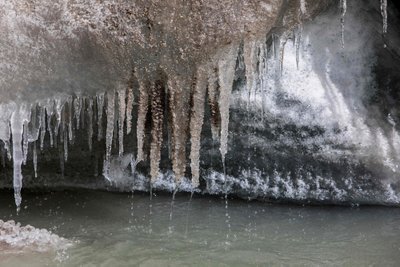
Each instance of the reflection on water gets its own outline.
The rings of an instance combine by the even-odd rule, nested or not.
[[[394,266],[400,262],[400,209],[383,207],[363,207],[357,208],[325,206],[302,206],[272,205],[260,202],[248,202],[241,200],[230,200],[227,206],[223,198],[208,198],[195,195],[190,202],[190,194],[177,194],[174,201],[171,195],[158,195],[150,200],[149,196],[137,193],[129,194],[89,191],[62,192],[34,194],[25,192],[24,200],[20,214],[16,216],[12,192],[1,192],[0,220],[18,220],[22,225],[29,224],[39,228],[46,228],[61,236],[77,242],[60,257],[59,253],[22,252],[17,254],[8,254],[0,251],[0,266],[41,266],[45,265],[76,266],[141,266],[214,265],[231,266],[256,265],[365,265]]]

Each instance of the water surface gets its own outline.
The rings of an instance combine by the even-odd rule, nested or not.
[[[76,243],[66,251],[41,253],[35,252],[7,253],[0,250],[0,266],[146,266],[170,266],[187,265],[208,266],[281,265],[304,266],[337,265],[358,266],[362,265],[385,266],[395,266],[400,264],[400,209],[384,207],[356,207],[273,205],[257,201],[229,200],[227,204],[224,199],[196,196],[190,201],[190,195],[178,193],[174,201],[168,194],[157,195],[150,200],[148,195],[139,193],[128,194],[94,191],[65,191],[42,193],[25,193],[20,214],[16,215],[12,192],[8,191],[0,193],[0,219],[17,221],[24,225],[30,224],[36,227],[47,229]]]

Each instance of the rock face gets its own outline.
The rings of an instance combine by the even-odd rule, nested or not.
[[[272,32],[279,33],[284,29],[288,30],[301,21],[308,19],[326,6],[329,1],[314,1],[253,0],[195,1],[95,1],[7,1],[0,1],[0,30],[2,35],[0,46],[0,57],[1,61],[0,76],[2,102],[21,98],[29,101],[38,100],[59,93],[69,94],[79,92],[90,94],[115,88],[120,84],[127,85],[134,68],[143,76],[153,79],[161,72],[170,75],[192,76],[198,63],[206,61],[215,54],[217,50],[231,44],[238,44],[244,40],[264,37]],[[301,13],[300,2],[306,9],[305,14]]]
[[[399,55],[397,23],[381,38],[382,24],[379,1],[365,1],[362,9],[351,3],[338,9],[331,1],[258,1],[254,0],[194,1],[0,1],[0,30],[3,37],[0,41],[0,135],[2,187],[14,186],[16,205],[21,203],[21,186],[82,186],[94,188],[112,187],[120,190],[147,189],[198,191],[215,194],[230,193],[244,197],[304,201],[375,203],[396,204],[400,202],[399,185],[400,136],[398,132],[398,97],[395,92],[400,76],[396,69],[398,57],[390,61],[391,55]],[[389,5],[388,20],[394,17]]]

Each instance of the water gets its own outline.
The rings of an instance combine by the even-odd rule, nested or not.
[[[157,195],[150,200],[147,194],[125,194],[95,191],[73,191],[41,193],[24,193],[20,214],[16,215],[12,192],[8,191],[0,193],[0,218],[4,220],[14,219],[23,225],[28,224],[41,228],[45,228],[74,242],[73,246],[62,252],[28,252],[12,253],[1,250],[0,255],[0,266],[167,266],[190,265],[208,266],[281,265],[311,266],[322,265],[342,265],[353,266],[358,265],[396,266],[400,261],[400,209],[396,208],[366,206],[360,207],[273,205],[256,201],[230,200],[226,210],[224,198],[212,198],[195,195],[190,202],[190,194],[178,193],[173,201],[170,195]],[[229,230],[225,216],[226,212],[230,215]]]

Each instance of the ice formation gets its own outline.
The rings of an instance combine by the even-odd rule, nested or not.
[[[160,183],[160,177],[165,175],[160,168],[164,156],[171,160],[174,188],[187,187],[187,177],[191,178],[191,189],[199,187],[201,174],[202,132],[205,124],[209,125],[213,142],[218,143],[219,159],[222,163],[224,175],[230,137],[231,101],[235,101],[235,108],[241,107],[245,101],[247,115],[254,117],[254,129],[262,131],[266,126],[257,126],[272,118],[285,118],[285,122],[301,127],[318,124],[328,132],[324,138],[304,141],[304,146],[318,144],[328,157],[334,158],[335,149],[331,144],[355,145],[360,139],[362,149],[358,152],[360,157],[371,158],[369,143],[378,143],[376,154],[384,160],[384,165],[397,174],[399,170],[394,161],[399,154],[397,132],[393,127],[393,137],[388,137],[380,127],[371,133],[363,118],[353,118],[344,97],[328,74],[322,75],[312,67],[315,63],[308,57],[312,52],[304,50],[303,42],[308,42],[304,29],[304,18],[310,16],[311,6],[308,1],[301,0],[297,3],[293,23],[288,23],[282,30],[275,32],[268,29],[262,34],[226,43],[192,66],[183,61],[173,62],[167,57],[156,58],[151,64],[142,59],[137,65],[127,71],[132,77],[108,84],[107,91],[84,94],[58,94],[32,104],[19,100],[0,103],[0,135],[3,162],[12,158],[15,201],[18,208],[21,203],[21,190],[23,182],[22,165],[26,165],[31,154],[35,178],[41,174],[37,166],[41,159],[38,153],[47,149],[49,145],[60,152],[60,166],[63,172],[65,163],[70,159],[70,146],[76,142],[80,132],[85,131],[89,152],[104,139],[105,143],[103,167],[103,176],[111,182],[122,179],[124,169],[130,165],[136,177],[136,165],[144,168],[149,167],[150,185]],[[323,191],[318,178],[310,189],[303,178],[294,182],[282,174],[269,174],[270,183],[257,181],[257,186],[273,195],[283,188],[287,197],[305,198],[308,193]],[[277,104],[277,98],[287,96],[295,98],[306,106],[289,109],[284,105]],[[347,9],[347,0],[340,0],[341,43],[344,48],[345,17]],[[332,194],[342,197],[343,193],[335,181],[324,178],[324,182]],[[387,33],[387,0],[381,0],[381,12],[383,19],[383,33]],[[327,49],[325,67],[327,73],[331,72],[332,53]],[[184,49],[170,52],[176,58],[184,59],[187,54]],[[247,148],[261,145],[255,135],[253,140],[248,139]],[[292,141],[279,137],[276,142],[290,146]],[[135,138],[136,147],[124,146]],[[168,155],[162,151],[165,143],[168,147]],[[239,186],[246,187],[245,181],[238,181]],[[239,80],[239,71],[243,72],[244,79]],[[96,165],[102,156],[96,155]],[[208,181],[208,191],[214,191]],[[150,35],[137,38],[156,38]],[[216,174],[207,174],[214,180]],[[356,136],[356,132],[363,132],[362,136]],[[304,88],[312,87],[307,94]],[[307,114],[303,109],[312,110]],[[346,129],[341,132],[335,128]],[[115,59],[120,55],[112,54]],[[153,27],[150,21],[148,28]],[[317,88],[325,88],[321,92]],[[275,126],[273,121],[269,127]]]
[[[387,32],[387,26],[388,28],[387,21],[387,0],[380,0],[380,4],[382,19],[383,20],[382,27],[383,34],[386,34]]]
[[[345,23],[345,17],[347,10],[347,0],[340,0],[341,19],[341,40],[342,48],[344,48],[344,41]]]
[[[9,221],[4,221],[0,220],[0,244],[1,250],[10,253],[21,253],[21,251],[27,251],[44,252],[52,250],[65,250],[73,244],[71,242],[50,232],[45,229],[39,229],[32,226],[31,225],[21,226],[21,224],[11,220]]]

